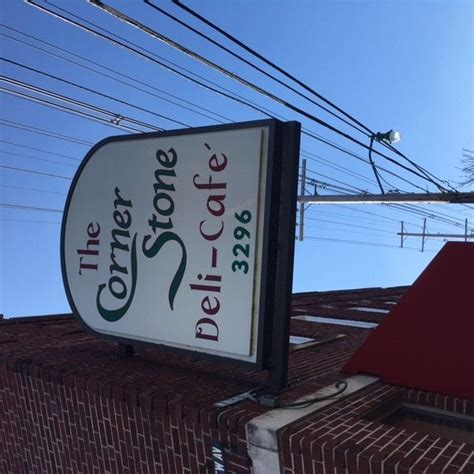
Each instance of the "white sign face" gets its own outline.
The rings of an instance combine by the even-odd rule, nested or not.
[[[71,304],[87,326],[100,334],[200,351],[252,362],[256,361],[263,238],[265,192],[270,126],[256,126],[182,135],[135,136],[131,139],[107,140],[93,149],[75,179],[64,217],[62,243],[63,275]]]

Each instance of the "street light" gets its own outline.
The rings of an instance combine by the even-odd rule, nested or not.
[[[393,130],[389,130],[388,132],[382,133],[378,132],[375,134],[371,135],[370,139],[369,154],[369,160],[381,192],[381,194],[385,194],[379,175],[374,162],[372,158],[372,154],[373,144],[374,140],[380,142],[385,142],[389,144],[395,143],[400,141],[401,137],[400,133]]]
[[[388,142],[391,143],[395,143],[399,141],[400,141],[401,137],[400,133],[398,131],[390,130],[390,131],[383,133],[378,132],[372,137],[379,142],[383,140]]]

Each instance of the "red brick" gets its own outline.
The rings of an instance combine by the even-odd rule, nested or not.
[[[137,472],[200,472],[209,458],[211,439],[220,439],[230,451],[228,455],[230,469],[240,474],[248,471],[245,425],[251,419],[269,410],[247,401],[226,409],[213,408],[214,402],[262,385],[264,374],[250,370],[195,360],[155,349],[140,349],[133,359],[116,361],[116,344],[98,340],[86,334],[63,336],[72,329],[81,330],[73,319],[60,322],[60,318],[44,318],[40,326],[35,323],[8,325],[18,342],[6,358],[0,357],[0,404],[7,404],[7,409],[1,411],[7,419],[0,426],[7,440],[0,444],[0,470],[46,473],[56,470],[67,473],[86,472],[104,473],[107,469],[131,474]],[[416,461],[415,468],[444,466],[450,461],[459,468],[467,459],[464,449],[451,461],[461,446],[455,442],[443,452],[443,443],[432,446],[432,439],[417,445],[425,435],[400,435],[400,431],[363,419],[364,414],[383,403],[400,397],[412,402],[423,402],[441,408],[473,413],[473,402],[393,387],[380,382],[350,397],[299,421],[281,432],[280,439],[284,472],[363,472],[378,472],[383,462],[385,473],[404,471]],[[281,397],[286,403],[340,380],[339,369],[369,333],[364,330],[347,328],[345,339],[324,347],[295,352],[289,356],[290,376],[294,386]],[[340,328],[315,326],[309,323],[294,321],[291,327],[304,336],[329,335]],[[345,317],[354,318],[354,311]],[[0,321],[0,333],[4,326]]]

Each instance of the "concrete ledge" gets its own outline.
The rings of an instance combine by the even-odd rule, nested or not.
[[[284,428],[306,417],[310,416],[328,406],[350,396],[359,391],[377,382],[379,378],[361,375],[357,375],[346,379],[348,385],[346,390],[341,394],[330,399],[314,403],[304,408],[280,408],[272,410],[249,421],[246,426],[248,452],[253,464],[252,470],[254,474],[264,474],[281,472],[279,449],[279,432]],[[298,402],[329,395],[336,391],[335,385],[331,385],[298,400]]]

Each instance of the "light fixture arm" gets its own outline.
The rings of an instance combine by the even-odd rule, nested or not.
[[[373,144],[374,140],[378,140],[376,135],[371,135],[369,150],[369,161],[371,165],[376,179],[380,189],[381,193],[381,194],[385,194],[379,175],[377,169],[373,160],[372,155]]]

